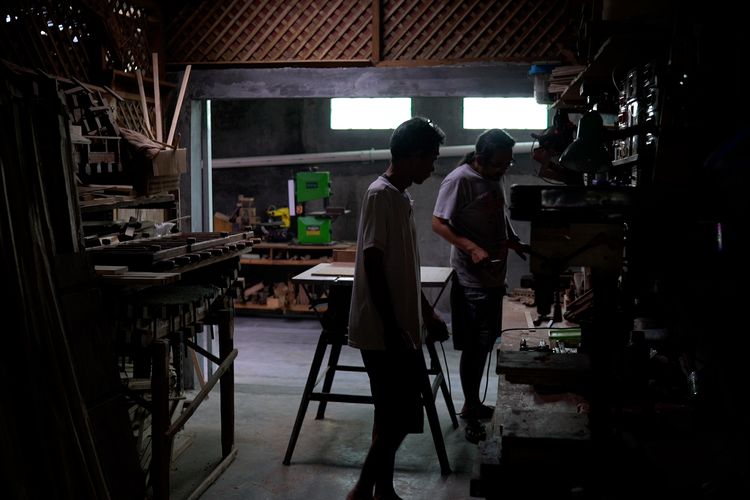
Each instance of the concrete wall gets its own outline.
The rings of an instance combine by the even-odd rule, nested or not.
[[[412,97],[414,114],[429,117],[447,133],[446,145],[472,145],[480,131],[462,129],[462,96],[531,96],[534,90],[525,65],[478,65],[469,66],[421,68],[239,69],[193,71],[189,89],[191,99],[212,99],[212,136],[213,158],[222,158],[379,149],[388,149],[391,130],[357,131],[329,130],[330,97]],[[286,206],[286,181],[305,166],[251,167],[214,170],[213,177],[214,210],[229,214],[233,212],[238,194],[254,197],[259,212],[271,205]],[[332,172],[333,191],[330,206],[344,206],[352,211],[333,222],[333,237],[337,240],[355,240],[361,196],[371,181],[386,169],[387,161],[317,164],[318,169]],[[458,164],[459,158],[440,158],[433,176],[420,186],[411,186],[410,191],[415,200],[421,256],[424,265],[448,265],[450,246],[431,231],[430,220],[439,184],[447,173]],[[535,175],[536,167],[528,155],[517,155],[516,168],[508,175],[507,184],[541,182]],[[518,287],[521,276],[528,273],[528,264],[512,254],[508,278],[510,287]],[[516,221],[514,225],[521,238],[528,242],[528,224]],[[530,131],[508,130],[520,142],[532,140]],[[190,137],[187,120],[182,119],[182,137]],[[182,206],[189,207],[189,200],[183,195]],[[183,183],[183,194],[190,188]]]

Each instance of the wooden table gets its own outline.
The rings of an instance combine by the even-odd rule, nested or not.
[[[151,411],[151,443],[150,480],[154,499],[168,499],[170,490],[170,468],[174,438],[218,382],[220,389],[221,461],[197,488],[191,498],[199,496],[234,459],[238,450],[234,447],[234,361],[238,353],[233,344],[234,316],[232,293],[238,273],[240,256],[246,249],[236,248],[163,273],[117,271],[109,265],[100,278],[111,317],[115,318],[119,336],[128,339],[123,356],[132,357],[134,369],[133,378],[125,389],[127,395],[136,403]],[[182,352],[186,346],[216,365],[216,369],[189,403],[176,412],[174,402],[182,397]],[[219,356],[202,348],[192,339],[204,325],[218,325]],[[145,398],[139,393],[145,389],[151,398]],[[173,385],[170,367],[176,371]]]
[[[317,312],[321,302],[314,302],[310,305],[316,312],[323,326],[313,359],[283,463],[289,465],[301,428],[310,401],[319,401],[316,419],[323,419],[327,402],[373,404],[372,395],[359,395],[331,393],[335,371],[366,372],[365,368],[361,366],[338,365],[341,347],[348,344],[346,322],[354,272],[354,263],[322,263],[293,277],[293,281],[303,286],[308,294],[308,285],[323,285],[338,293],[329,295],[328,312],[337,309],[340,320],[337,327]],[[451,472],[435,404],[437,392],[439,389],[444,396],[453,427],[458,428],[456,413],[434,343],[425,343],[430,359],[430,368],[427,367],[423,357],[416,357],[421,360],[423,373],[422,398],[443,475]],[[448,284],[453,272],[451,268],[443,267],[421,267],[421,284],[423,288],[438,289],[438,294],[431,305],[436,304]],[[326,350],[331,347],[321,392],[314,391],[325,356]],[[434,380],[430,382],[430,375],[435,376]]]

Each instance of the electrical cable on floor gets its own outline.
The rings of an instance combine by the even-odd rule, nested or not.
[[[448,392],[451,397],[452,397],[452,390],[450,378],[450,374],[446,356],[443,344],[443,342],[440,342],[441,350],[443,355],[445,370],[445,377],[448,383]]]
[[[492,353],[492,351],[495,349],[491,349],[489,353],[487,354],[489,354],[487,362],[487,371],[485,379],[485,387],[483,396],[479,404],[483,404],[486,399],[489,381],[489,372],[491,363]],[[499,341],[499,336],[498,339]]]

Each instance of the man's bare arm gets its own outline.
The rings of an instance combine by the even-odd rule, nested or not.
[[[471,256],[473,263],[477,264],[489,258],[488,253],[482,248],[472,241],[465,237],[457,235],[450,226],[448,219],[443,219],[433,215],[432,220],[432,228],[434,232],[453,245]]]

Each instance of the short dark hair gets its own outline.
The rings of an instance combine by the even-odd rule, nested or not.
[[[502,129],[488,129],[478,136],[475,146],[475,150],[466,154],[462,160],[461,164],[473,162],[476,156],[482,156],[489,157],[493,155],[498,151],[511,150],[516,143],[515,139]]]
[[[437,125],[427,118],[421,117],[413,117],[399,125],[394,131],[390,140],[390,147],[391,155],[393,160],[399,160],[407,158],[415,154],[427,152],[443,143],[445,139],[445,134]]]

